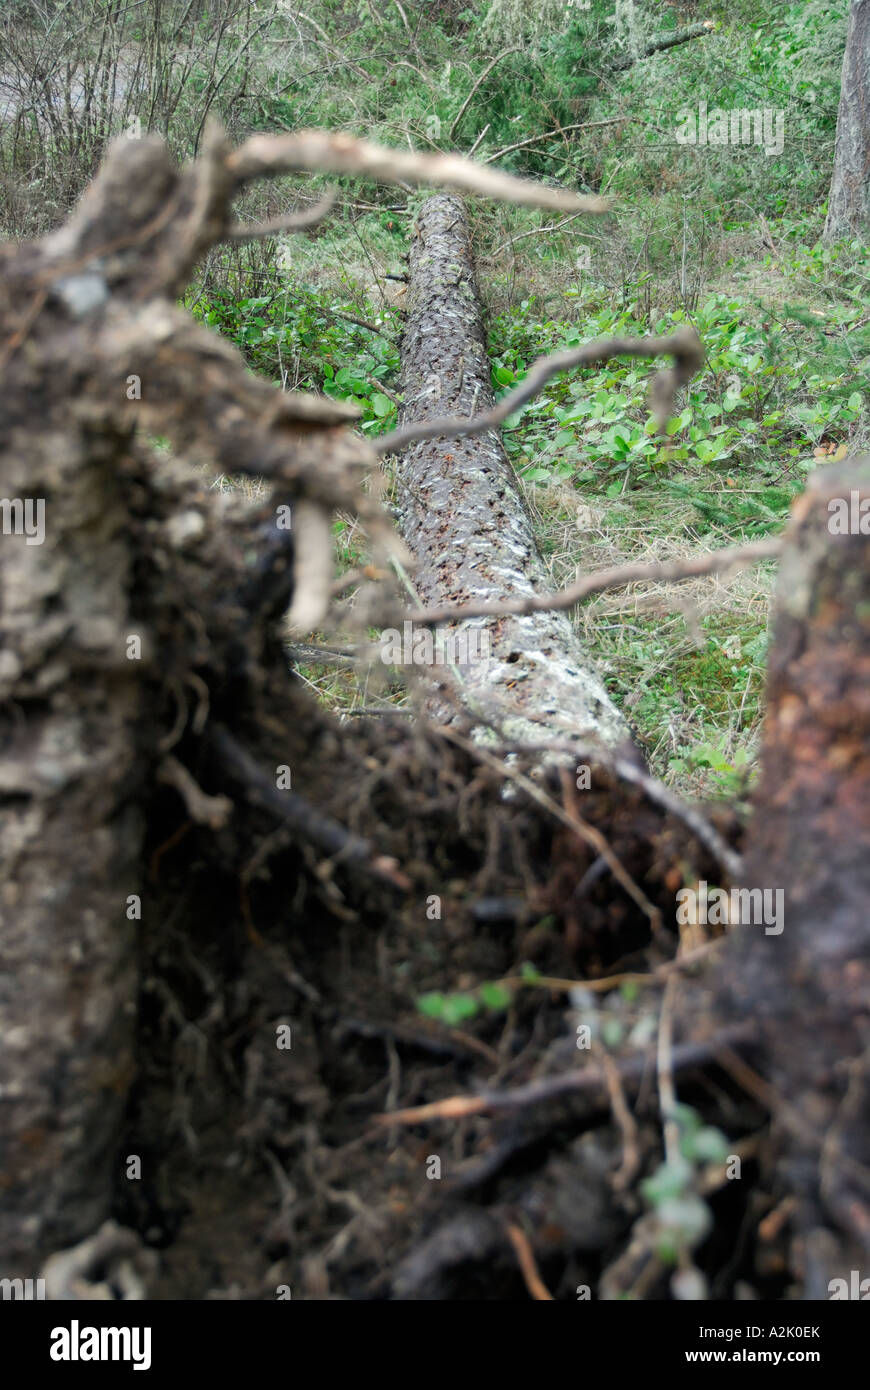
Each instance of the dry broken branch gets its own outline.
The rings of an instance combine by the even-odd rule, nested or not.
[[[572,214],[557,223],[546,226],[537,227],[525,232],[520,233],[502,243],[492,252],[483,259],[489,261],[498,259],[503,252],[510,249],[520,241],[532,237],[537,237],[560,230],[576,220],[579,214]]]
[[[707,36],[713,32],[715,27],[713,21],[708,20],[693,24],[682,30],[662,35],[647,42],[637,55],[626,54],[617,59],[612,66],[612,71],[616,72],[628,69],[635,63],[660,51],[664,51],[697,38]]]
[[[345,134],[306,129],[289,135],[256,135],[228,156],[225,166],[238,187],[256,178],[276,176],[293,172],[346,174],[387,183],[407,182],[412,184],[448,187],[480,196],[495,198],[514,204],[574,212],[605,213],[611,205],[608,199],[578,194],[511,177],[455,155],[429,155],[383,147]]]
[[[622,123],[630,118],[624,116],[598,121],[572,124],[549,131],[541,135],[534,136],[514,143],[495,152],[481,162],[485,164],[491,163],[505,155],[519,149],[560,137],[573,131],[604,127]]]
[[[354,863],[358,869],[405,891],[410,890],[411,883],[394,858],[378,852],[370,842],[349,832],[339,823],[290,790],[277,788],[274,779],[264,772],[256,761],[224,727],[216,725],[211,728],[211,743],[231,777],[243,785],[251,802],[269,810],[285,823],[290,825],[299,836],[330,856]]]
[[[671,354],[676,364],[672,370],[658,373],[653,382],[654,408],[662,424],[672,403],[674,391],[687,383],[703,363],[703,349],[695,330],[685,325],[668,338],[612,338],[595,340],[576,349],[563,350],[536,360],[521,383],[492,409],[472,418],[441,417],[401,427],[378,438],[375,444],[378,454],[397,453],[413,442],[442,436],[455,437],[479,434],[498,426],[536,395],[551,377],[579,366],[601,364],[621,355],[648,358]]]
[[[676,582],[751,566],[762,560],[778,557],[784,546],[784,538],[771,538],[741,546],[726,548],[680,560],[624,564],[587,575],[560,591],[493,603],[446,604],[439,607],[406,611],[402,616],[403,620],[421,624],[432,625],[473,617],[513,615],[568,608],[596,593],[638,582]]]
[[[490,61],[474,83],[468,95],[450,126],[448,133],[448,141],[452,142],[456,132],[465,114],[475,95],[494,67],[504,58],[518,52],[522,51],[519,45],[502,50]]]
[[[281,233],[308,230],[319,224],[331,211],[335,205],[336,195],[331,192],[310,208],[302,212],[277,217],[259,224],[233,224],[227,229],[226,239],[235,242],[267,238]]]

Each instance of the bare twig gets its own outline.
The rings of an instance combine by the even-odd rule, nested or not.
[[[684,953],[657,967],[651,972],[625,971],[612,975],[586,979],[571,979],[539,975],[529,977],[523,976],[508,976],[500,979],[495,983],[507,989],[539,988],[554,992],[571,993],[576,989],[603,994],[629,983],[645,987],[660,984],[675,972],[694,967],[713,956],[729,938],[722,936]]]
[[[299,835],[328,854],[367,870],[376,877],[406,891],[412,886],[393,858],[378,854],[370,842],[352,834],[341,825],[290,790],[280,790],[254,759],[223,726],[214,725],[211,731],[211,740],[219,756],[233,777],[244,785],[251,800],[276,814]]]
[[[404,10],[400,3],[400,0],[394,0],[394,3],[399,12],[404,26],[407,32],[410,34],[410,29],[406,15]]]
[[[477,137],[468,152],[467,158],[471,158],[485,137],[490,128],[491,123],[487,123]]]
[[[621,355],[646,358],[672,354],[676,363],[673,370],[658,373],[653,382],[654,404],[659,419],[663,422],[672,403],[674,390],[688,382],[704,361],[703,348],[693,328],[684,325],[668,338],[612,338],[595,340],[576,349],[562,350],[536,360],[519,386],[502,398],[492,409],[472,418],[440,417],[407,425],[378,438],[374,443],[378,454],[397,453],[413,442],[442,436],[455,437],[480,434],[496,427],[535,396],[551,377],[579,366],[601,364]]]
[[[320,41],[326,48],[340,59],[340,66],[348,66],[362,76],[368,83],[372,81],[371,74],[358,64],[347,58],[340,48],[333,44],[325,30],[312,18],[304,12],[300,10],[297,17],[306,21],[321,36]]]
[[[425,1123],[434,1119],[457,1119],[476,1114],[507,1112],[548,1101],[572,1093],[599,1095],[607,1092],[607,1080],[603,1068],[588,1065],[527,1083],[513,1089],[485,1092],[477,1096],[456,1095],[429,1104],[377,1116],[377,1123],[412,1125]],[[688,1070],[717,1059],[721,1049],[746,1047],[756,1039],[758,1029],[754,1023],[744,1023],[725,1029],[704,1041],[679,1044],[672,1049],[671,1064],[673,1072]],[[615,1062],[623,1085],[638,1086],[655,1060],[647,1049]]]
[[[521,240],[542,235],[560,230],[575,220],[581,214],[572,214],[559,222],[548,226],[539,227],[519,234],[503,243],[487,256],[486,260],[496,259],[506,250],[510,249]]]
[[[640,787],[649,800],[661,806],[682,822],[712,854],[733,880],[739,880],[743,864],[742,857],[728,845],[715,827],[706,819],[698,808],[687,803],[662,782],[648,774],[642,767],[622,758],[614,758],[612,764],[618,776]]]
[[[158,781],[173,786],[182,798],[190,816],[196,823],[208,825],[214,829],[219,829],[225,824],[233,810],[233,804],[226,796],[205,794],[186,767],[174,757],[170,756],[163,760],[157,771]]]
[[[572,212],[603,213],[609,209],[609,200],[593,196],[586,196],[518,179],[455,155],[432,155],[387,148],[345,134],[305,129],[288,135],[255,135],[227,156],[226,168],[237,186],[262,177],[271,177],[295,171],[352,175],[387,183],[431,184],[523,205]]]
[[[438,727],[436,732],[489,766],[507,780],[522,788],[536,803],[546,810],[605,859],[613,875],[631,898],[648,917],[654,931],[661,926],[661,914],[627,872],[601,832],[575,815],[571,815],[528,777],[481,746],[466,739],[448,726]]]
[[[623,1144],[623,1156],[619,1169],[611,1176],[611,1183],[616,1192],[624,1191],[631,1183],[639,1169],[641,1161],[638,1143],[638,1126],[628,1106],[617,1066],[608,1052],[604,1050],[601,1055],[603,1071],[610,1096],[612,1111],[622,1134]]]
[[[600,831],[585,821],[580,815],[577,807],[576,792],[571,774],[565,766],[560,766],[559,773],[565,803],[564,810],[564,820],[586,844],[590,845],[607,864],[611,872],[627,893],[647,915],[654,933],[661,929],[662,921],[660,912],[626,870]]]
[[[784,539],[780,537],[761,540],[741,546],[725,548],[679,560],[623,564],[585,576],[560,591],[500,601],[482,601],[411,610],[401,615],[402,619],[421,624],[434,625],[473,617],[519,615],[540,611],[555,611],[569,608],[594,594],[639,582],[676,582],[751,566],[765,559],[775,558],[783,551]]]
[[[541,135],[531,137],[502,148],[482,161],[485,164],[491,163],[505,155],[519,149],[524,148],[553,139],[573,131],[603,127],[625,122],[630,117],[622,116],[600,121],[572,124],[549,131]]]
[[[372,332],[384,336],[385,330],[385,325],[370,321],[361,317],[344,312],[332,309],[320,309],[331,317],[346,321],[367,329]]]
[[[237,242],[266,238],[285,232],[292,232],[310,229],[322,222],[335,205],[336,197],[335,193],[329,193],[315,205],[302,212],[279,216],[259,224],[234,224],[229,227],[225,235],[226,240]]]
[[[539,1273],[532,1248],[527,1236],[518,1225],[508,1222],[506,1226],[506,1232],[516,1255],[524,1282],[531,1297],[537,1301],[553,1301],[553,1297],[543,1282]]]
[[[365,373],[365,380],[379,392],[383,393],[398,409],[401,409],[402,401],[394,392],[381,381]]]
[[[477,92],[497,63],[507,56],[522,51],[518,45],[504,50],[493,58],[474,83],[468,95],[450,126],[448,133],[448,141],[452,141],[465,113]]]
[[[656,1069],[666,1157],[670,1164],[676,1163],[679,1158],[680,1135],[676,1117],[677,1103],[673,1067],[673,1009],[680,978],[673,973],[667,980],[661,1007],[656,1054]]]
[[[623,780],[639,787],[650,801],[660,806],[683,823],[710,852],[733,881],[739,880],[742,869],[742,857],[728,845],[718,831],[704,816],[699,808],[685,801],[663,783],[649,774],[639,763],[617,755],[602,745],[586,745],[576,742],[549,740],[541,743],[529,744],[510,741],[511,751],[539,753],[545,750],[567,754],[578,759],[588,758],[601,763]],[[496,723],[491,720],[491,727],[501,733]],[[548,718],[547,726],[552,728],[552,720]],[[526,715],[531,720],[535,720],[535,715]]]

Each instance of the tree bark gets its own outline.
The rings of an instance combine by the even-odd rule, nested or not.
[[[134,1072],[137,978],[136,935],[148,910],[141,869],[147,808],[168,735],[177,742],[186,724],[192,684],[211,690],[210,712],[219,716],[222,697],[241,708],[246,669],[257,665],[267,640],[258,621],[240,638],[241,594],[247,588],[255,607],[269,597],[232,542],[232,527],[214,526],[214,502],[181,467],[162,469],[135,435],[138,423],[193,449],[214,443],[231,469],[261,456],[266,474],[293,457],[295,440],[318,451],[317,425],[347,414],[327,404],[282,405],[269,386],[252,380],[239,357],[173,307],[210,213],[213,220],[228,185],[175,170],[161,140],[120,141],[68,224],[42,242],[3,247],[0,255],[0,352],[4,377],[0,409],[0,488],[3,504],[0,550],[0,1008],[0,1277],[32,1277],[42,1256],[95,1230],[108,1214],[120,1124]],[[268,578],[269,534],[258,550]]]
[[[851,0],[845,51],[842,70],[833,170],[823,239],[828,242],[866,233],[870,209],[870,0]]]
[[[0,774],[0,1031],[4,1043],[0,1056],[0,1262],[7,1277],[31,1277],[33,1256],[97,1226],[108,1213],[111,1146],[132,1077],[135,982],[135,922],[128,914],[128,896],[142,891],[138,869],[143,832],[141,768],[132,752],[143,717],[141,663],[127,658],[128,637],[142,630],[129,613],[130,555],[124,534],[130,523],[123,476],[132,463],[123,441],[108,423],[82,416],[72,429],[57,385],[63,351],[75,351],[74,335],[58,332],[55,353],[28,367],[37,426],[19,411],[22,400],[4,392],[0,424],[0,476],[9,499],[41,499],[45,504],[45,543],[30,545],[23,534],[4,534],[0,615],[3,762]]]
[[[806,494],[795,504],[797,528],[781,563],[769,673],[761,775],[747,836],[744,887],[782,893],[779,929],[745,921],[724,986],[728,1009],[756,1015],[761,1025],[767,1056],[767,1073],[775,1091],[774,1113],[785,1151],[785,1179],[797,1196],[798,1267],[805,1270],[807,1298],[828,1298],[828,1280],[866,1265],[870,1252],[870,1066],[867,1027],[870,1005],[870,675],[870,544],[857,525],[848,534],[837,533],[832,507],[860,522],[860,503],[870,512],[870,461],[824,471],[813,476]]]

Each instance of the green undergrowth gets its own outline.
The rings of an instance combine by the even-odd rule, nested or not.
[[[863,418],[870,337],[866,325],[849,335],[849,316],[838,318],[833,342],[801,307],[777,308],[723,292],[706,299],[691,317],[678,309],[647,326],[628,312],[602,310],[571,326],[536,319],[534,300],[526,300],[493,322],[491,340],[494,385],[502,396],[522,381],[533,357],[542,352],[575,348],[595,337],[665,335],[690,320],[704,343],[706,365],[682,394],[662,436],[647,404],[653,366],[627,357],[553,378],[535,399],[507,420],[506,445],[520,476],[531,482],[561,481],[616,497],[628,487],[660,480],[665,488],[682,478],[685,495],[708,488],[711,475],[730,488],[748,483],[759,495],[728,512],[737,530],[745,523],[758,533],[782,521],[783,507],[817,461],[813,452],[821,446],[849,445]]]

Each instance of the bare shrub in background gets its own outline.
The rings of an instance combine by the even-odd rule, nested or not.
[[[246,125],[266,87],[301,56],[305,41],[280,4],[255,5],[249,0],[170,0],[106,4],[104,0],[19,0],[0,9],[0,182],[5,206],[4,231],[15,236],[37,236],[58,223],[96,171],[113,134],[162,133],[178,157],[196,152],[208,113],[216,110],[232,132]],[[271,49],[264,63],[262,49],[267,41]]]

